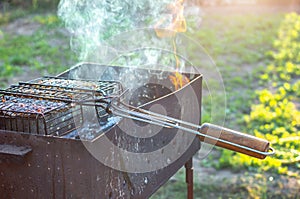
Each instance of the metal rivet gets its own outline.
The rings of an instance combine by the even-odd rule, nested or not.
[[[60,156],[56,155],[56,159],[57,158]]]
[[[30,165],[32,164],[28,163],[28,167],[32,166]]]
[[[82,175],[82,171],[78,172],[81,174],[79,175]]]
[[[49,172],[51,169],[49,166],[48,168]]]

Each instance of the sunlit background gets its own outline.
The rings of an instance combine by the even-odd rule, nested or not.
[[[300,0],[187,0],[182,3],[184,7],[183,13],[186,27],[182,27],[183,19],[179,17],[179,22],[173,21],[173,28],[198,42],[203,46],[214,61],[223,78],[226,91],[227,102],[225,123],[228,127],[267,139],[277,151],[276,155],[263,161],[252,158],[226,150],[215,149],[204,161],[195,155],[194,159],[195,179],[194,194],[198,198],[300,198],[300,93]],[[0,87],[4,88],[19,81],[23,81],[46,75],[56,75],[73,65],[85,59],[86,52],[82,53],[82,43],[70,40],[72,31],[76,31],[76,27],[66,23],[64,16],[72,18],[72,15],[63,15],[62,11],[57,14],[59,0],[34,0],[30,1],[14,0],[6,1],[1,0],[0,5]],[[118,31],[129,30],[133,27],[138,27],[143,23],[155,28],[159,21],[164,18],[159,15],[161,7],[155,7],[146,18],[133,19],[127,16],[112,15],[109,19],[98,21],[103,24],[102,34],[96,37],[97,45],[101,46],[114,32],[114,26],[122,28]],[[180,170],[175,176],[152,197],[153,199],[164,198],[185,198],[186,188],[184,170]],[[204,95],[202,122],[210,121],[211,109],[208,96]],[[185,50],[190,60],[197,66],[200,62],[195,46]],[[214,73],[210,73],[209,69],[201,68],[206,74],[206,78],[210,79],[209,84],[213,86],[218,83]],[[217,104],[224,99],[224,95],[216,93],[213,98]],[[223,118],[220,113],[216,123],[223,123]],[[156,1],[161,4],[175,1],[176,0]],[[130,7],[127,15],[135,16],[136,12],[130,12]],[[220,102],[220,110],[225,109]],[[162,22],[170,25],[172,22]],[[84,45],[85,49],[92,47]],[[152,1],[151,8],[156,2]],[[91,42],[95,45],[95,38]],[[119,20],[122,16],[125,20]],[[107,25],[111,28],[106,30]],[[131,1],[135,3],[140,1]]]

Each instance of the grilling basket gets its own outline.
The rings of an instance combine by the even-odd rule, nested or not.
[[[82,63],[55,77],[44,77],[10,86],[4,90],[0,90],[1,101],[0,106],[0,165],[0,191],[4,196],[20,198],[25,195],[36,198],[47,195],[56,198],[82,197],[95,198],[102,196],[106,198],[118,198],[121,194],[122,198],[146,198],[150,196],[184,165],[191,171],[191,158],[200,148],[200,143],[204,142],[261,159],[274,153],[267,140],[208,123],[198,125],[201,106],[202,75],[188,72],[182,74],[189,78],[189,82],[181,88],[176,90],[168,78],[157,78],[158,74],[163,77],[167,77],[173,73],[166,71],[151,71],[150,83],[144,84],[128,97],[128,89],[106,73],[119,75],[125,67],[106,66],[90,63]],[[157,150],[170,142],[178,130],[194,136],[190,145],[178,158],[164,167],[153,171],[136,173],[128,171],[119,171],[99,162],[86,150],[86,146],[100,141],[104,135],[113,143],[126,150],[140,153]],[[140,139],[125,133],[119,126],[127,120],[141,127],[147,125],[161,127],[161,132],[151,135],[151,143],[147,136]],[[94,109],[98,125],[91,131],[94,133],[83,133],[85,128],[84,123],[93,119],[88,113],[89,109]],[[166,110],[164,115],[148,109],[157,103]],[[195,95],[196,101],[189,101],[185,87],[191,87]],[[93,78],[86,79],[84,68],[88,68],[89,72],[96,71]],[[190,171],[187,179],[190,196],[192,191],[192,177]],[[180,118],[183,112],[187,112],[189,121],[185,121]],[[138,139],[139,145],[138,149],[130,144]],[[178,102],[178,98],[187,98],[183,104]],[[146,72],[143,68],[135,71]],[[102,74],[100,81],[97,73]],[[94,130],[100,126],[101,131]],[[193,110],[200,111],[193,114]],[[75,75],[76,73],[76,78],[69,78]]]

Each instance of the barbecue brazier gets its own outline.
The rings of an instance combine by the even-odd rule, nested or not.
[[[131,93],[129,97],[125,97],[127,88],[116,80],[128,67],[105,66],[89,63],[82,63],[55,77],[43,77],[27,82],[21,82],[4,90],[0,90],[0,157],[0,192],[3,198],[138,198],[148,198],[185,164],[186,170],[187,193],[189,199],[193,199],[193,180],[192,157],[200,148],[200,140],[262,159],[273,153],[267,141],[223,128],[219,135],[220,127],[208,124],[197,126],[201,118],[201,101],[202,75],[197,73],[192,67],[182,74],[189,79],[189,83],[176,91],[169,78],[174,72],[143,69],[134,69],[136,74],[147,74],[147,83],[142,84]],[[146,111],[156,106],[163,110],[166,117]],[[147,134],[150,126],[150,133],[158,126],[162,127],[154,134]],[[138,157],[132,161],[129,157],[131,153]],[[117,154],[116,148],[125,153]],[[156,154],[148,158],[147,153]],[[173,146],[171,150],[165,146]]]
[[[83,88],[72,89],[75,86],[66,85],[59,87],[55,85],[45,87],[44,85],[47,79],[68,79],[71,73],[85,75],[82,69],[87,67],[90,71],[101,70],[113,71],[117,74],[123,71],[123,67],[102,67],[96,64],[84,63],[77,66],[54,78],[46,77],[28,82],[21,82],[1,92],[2,98],[7,102],[13,98],[22,99],[23,109],[9,112],[7,107],[1,109],[0,122],[1,127],[0,136],[0,193],[3,198],[135,198],[148,198],[184,165],[188,168],[190,188],[191,190],[191,160],[193,156],[200,148],[200,143],[196,136],[191,134],[185,135],[192,140],[190,147],[175,161],[169,165],[159,170],[142,173],[130,173],[113,169],[98,161],[94,156],[90,154],[85,145],[91,145],[101,143],[101,139],[108,139],[113,143],[126,150],[140,153],[158,150],[172,140],[176,134],[176,129],[164,128],[158,133],[150,138],[137,138],[126,134],[115,124],[98,135],[96,135],[91,139],[79,139],[75,132],[79,124],[84,120],[83,107],[68,102],[68,95],[72,94],[72,98],[86,99],[90,93]],[[146,109],[154,104],[159,104],[167,110],[167,115],[180,119],[181,109],[178,103],[178,96],[184,96],[184,89],[176,90],[177,96],[174,95],[174,89],[168,78],[154,81],[166,81],[162,84],[170,86],[158,91],[152,90],[151,85],[147,87],[148,91],[160,96],[150,99],[139,99],[133,96],[132,103],[137,104],[137,100],[143,103],[139,106]],[[187,107],[199,106],[195,109],[201,111],[201,74],[187,74],[185,75],[191,79],[190,85],[196,94],[199,104],[183,104]],[[189,117],[195,123],[200,122],[199,112],[195,113],[191,111]],[[43,95],[38,88],[43,86],[48,95]],[[129,143],[139,143],[138,149]],[[167,77],[172,73],[165,71],[163,75]],[[122,118],[119,123],[125,122],[126,118]],[[42,102],[47,100],[49,107]],[[95,82],[99,80],[99,76],[94,78]],[[31,108],[31,113],[25,113]],[[154,74],[152,78],[157,78]],[[36,91],[31,90],[36,87]],[[26,100],[30,101],[27,105]]]

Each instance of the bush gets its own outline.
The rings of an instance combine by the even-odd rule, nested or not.
[[[250,114],[245,116],[245,121],[248,132],[252,132],[256,136],[269,140],[277,152],[274,157],[270,157],[263,161],[248,157],[244,155],[225,152],[222,153],[220,164],[225,166],[229,163],[233,167],[243,167],[262,170],[274,170],[281,174],[298,175],[300,173],[291,172],[300,168],[300,111],[298,110],[300,95],[300,35],[300,16],[294,13],[286,15],[279,29],[278,38],[274,43],[275,51],[269,53],[273,58],[272,64],[267,67],[265,71],[260,77],[261,82],[267,85],[268,89],[264,89],[256,92],[257,99],[257,104],[252,105]]]
[[[45,8],[46,9],[56,9],[59,2],[59,0],[26,0],[28,1],[20,0],[12,0],[8,1],[8,0],[1,3],[0,1],[0,8],[3,10],[4,7],[15,7],[29,9]]]

